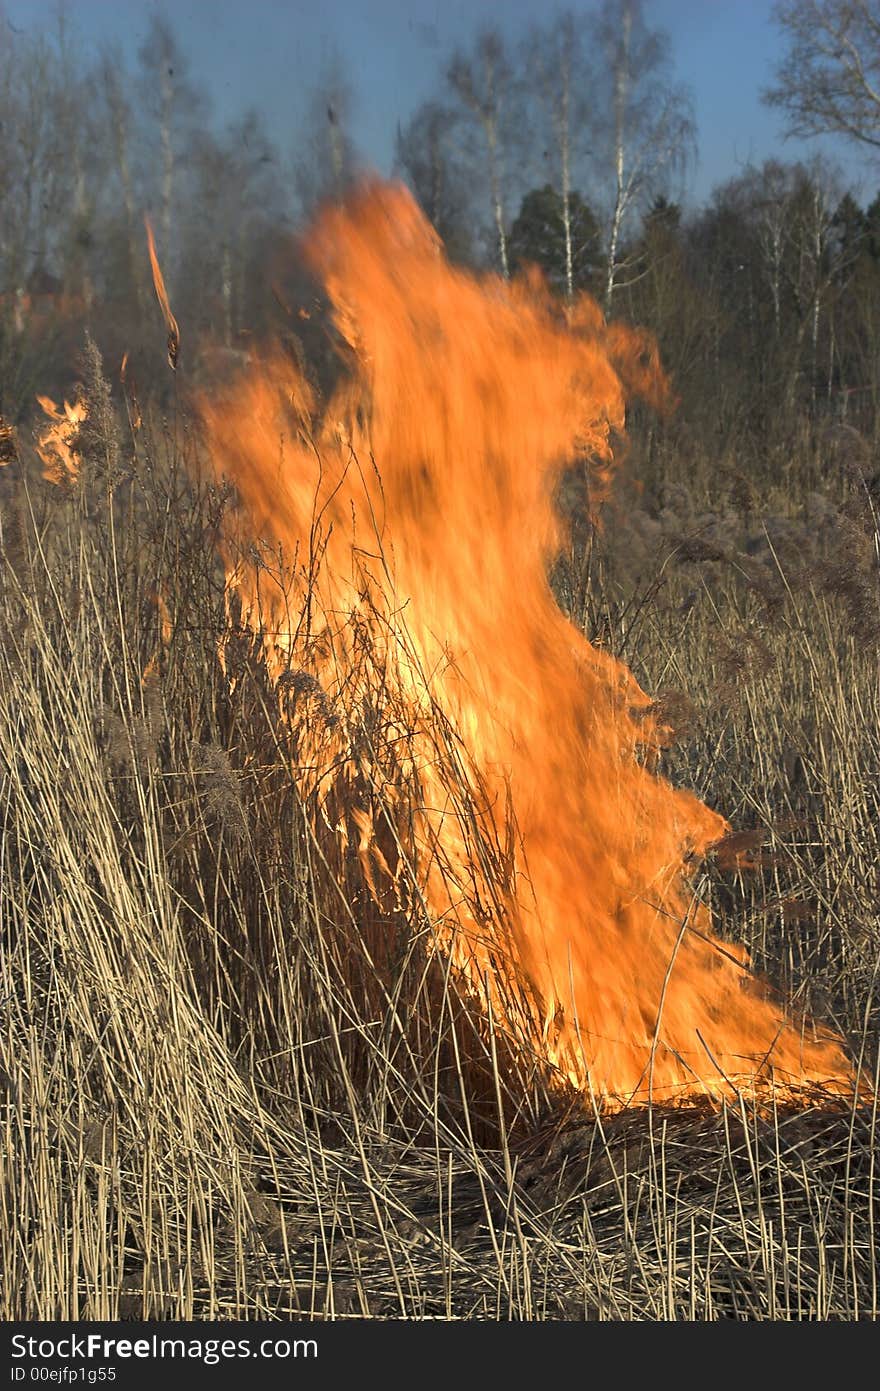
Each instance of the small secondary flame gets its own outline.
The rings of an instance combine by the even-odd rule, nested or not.
[[[167,347],[168,361],[171,368],[176,371],[178,362],[180,347],[180,335],[178,323],[171,309],[162,271],[158,260],[152,228],[149,219],[145,217],[145,227],[147,235],[148,250],[155,292],[165,321],[167,332]]]
[[[63,408],[59,408],[49,397],[38,396],[37,401],[52,424],[41,434],[36,444],[37,452],[45,466],[43,477],[54,484],[75,483],[80,476],[81,458],[76,448],[80,427],[89,414],[86,403],[80,399],[72,405],[65,400]]]
[[[381,737],[399,748],[397,770],[421,789],[408,852],[436,925],[437,940],[494,1020],[607,1105],[783,1089],[794,1094],[808,1082],[848,1090],[851,1072],[839,1041],[822,1029],[795,1027],[748,969],[744,953],[718,940],[688,881],[688,867],[729,829],[722,817],[648,769],[649,752],[661,742],[646,695],[623,664],[591,646],[557,608],[547,569],[561,538],[552,498],[562,469],[581,454],[601,480],[610,468],[613,437],[624,425],[626,392],[662,396],[666,387],[646,336],[605,321],[591,298],[561,310],[537,279],[511,284],[451,268],[431,227],[401,187],[372,184],[320,216],[304,242],[308,261],[327,287],[348,370],[322,412],[307,379],[280,351],[253,363],[224,391],[199,403],[213,463],[239,490],[241,539],[267,547],[254,563],[240,562],[232,578],[247,619],[263,637],[283,689],[325,711],[298,771],[327,820],[352,841],[376,898],[400,885],[401,863],[382,842],[379,806],[395,799],[393,781],[370,743],[354,746],[342,715],[381,681],[397,693]],[[542,1021],[525,1040],[508,986],[519,981],[539,1000]],[[376,792],[372,803],[340,814],[340,781],[357,769]],[[291,561],[288,578],[264,557],[280,547]],[[447,776],[451,759],[470,792],[465,801]]]

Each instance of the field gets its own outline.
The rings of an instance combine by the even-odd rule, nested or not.
[[[200,434],[183,399],[131,421],[87,348],[78,477],[46,483],[27,441],[3,479],[0,673],[1,913],[4,1004],[0,1235],[4,1319],[39,1318],[851,1319],[877,1317],[878,864],[878,513],[869,449],[856,431],[816,432],[746,462],[689,457],[685,423],[632,419],[632,444],[598,529],[585,522],[582,473],[572,469],[558,491],[573,537],[552,573],[559,604],[595,645],[629,664],[670,729],[661,769],[724,814],[735,830],[697,869],[694,887],[726,942],[744,945],[796,1019],[819,1018],[843,1037],[859,1071],[855,1098],[807,1089],[796,1104],[757,1105],[745,1095],[616,1109],[562,1081],[480,1003],[448,964],[407,838],[418,788],[404,785],[372,811],[398,854],[396,882],[410,885],[391,905],[374,891],[354,838],[318,817],[305,763],[341,723],[370,753],[370,768],[398,766],[382,732],[403,718],[377,667],[331,707],[303,671],[279,684],[269,651],[231,610],[221,550],[232,497],[202,465]],[[446,789],[465,806],[473,794],[456,737],[437,712],[434,733]],[[505,1017],[531,1020],[536,1005],[524,980]]]

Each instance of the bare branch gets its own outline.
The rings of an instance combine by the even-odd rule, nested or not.
[[[880,0],[779,0],[774,15],[788,42],[788,52],[776,68],[776,82],[763,93],[764,102],[785,112],[787,135],[807,138],[825,134],[837,134],[869,147],[880,148]]]

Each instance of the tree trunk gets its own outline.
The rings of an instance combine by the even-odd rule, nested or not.
[[[499,257],[504,278],[509,280],[509,267],[506,232],[504,224],[504,212],[498,163],[497,146],[497,133],[494,117],[486,122],[486,135],[489,159],[490,189],[499,250]]]
[[[631,4],[626,3],[621,14],[621,38],[615,67],[614,102],[615,134],[615,202],[609,236],[604,307],[606,316],[610,314],[615,283],[621,227],[627,199],[625,175],[626,143],[626,104],[629,81],[630,47],[633,17]]]
[[[570,131],[569,127],[571,71],[570,62],[564,59],[562,67],[562,86],[560,120],[560,133],[562,214],[564,234],[566,296],[570,302],[573,298],[573,258],[571,216]]]
[[[144,305],[142,283],[143,252],[137,241],[137,222],[133,187],[128,154],[128,126],[125,107],[118,85],[118,80],[115,71],[108,66],[105,70],[105,83],[107,100],[110,111],[113,140],[126,220],[126,235],[130,277],[135,294],[139,311],[143,312]]]
[[[163,66],[161,77],[161,105],[160,134],[162,153],[162,201],[161,210],[162,248],[165,259],[170,265],[171,257],[171,242],[174,172],[174,156],[172,130],[174,95],[173,85],[167,69]]]

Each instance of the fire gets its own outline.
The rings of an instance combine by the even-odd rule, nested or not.
[[[158,260],[152,228],[149,218],[144,218],[147,236],[148,250],[155,292],[164,318],[167,331],[167,349],[168,361],[171,369],[176,371],[180,347],[180,333],[176,319],[171,309],[162,271]]]
[[[665,385],[645,337],[606,323],[590,298],[562,312],[536,279],[512,285],[450,268],[434,233],[402,187],[371,185],[321,215],[305,241],[306,256],[328,292],[346,364],[345,379],[321,412],[306,377],[280,351],[253,362],[222,394],[198,403],[214,467],[235,482],[239,500],[238,565],[231,579],[246,621],[267,646],[287,708],[312,711],[297,766],[302,785],[320,815],[357,853],[377,902],[401,902],[406,874],[414,875],[434,921],[437,945],[493,1021],[607,1106],[824,1086],[846,1092],[852,1073],[839,1042],[828,1032],[787,1021],[737,949],[721,942],[689,882],[689,868],[729,830],[724,819],[648,767],[662,736],[652,721],[649,699],[625,666],[590,645],[558,609],[546,576],[561,534],[551,499],[562,469],[580,454],[603,480],[625,418],[625,391],[662,396]],[[406,847],[383,830],[404,785],[418,789]],[[383,695],[383,726],[372,741],[352,732],[346,713]],[[511,1004],[518,985],[538,1001],[536,1021]]]
[[[5,467],[16,461],[18,456],[16,436],[14,428],[0,415],[0,467]]]
[[[81,459],[76,447],[81,425],[89,415],[86,403],[81,400],[71,405],[66,399],[61,409],[48,397],[38,396],[37,400],[51,424],[38,439],[36,446],[39,456],[45,465],[43,477],[56,484],[76,482],[80,475]]]

